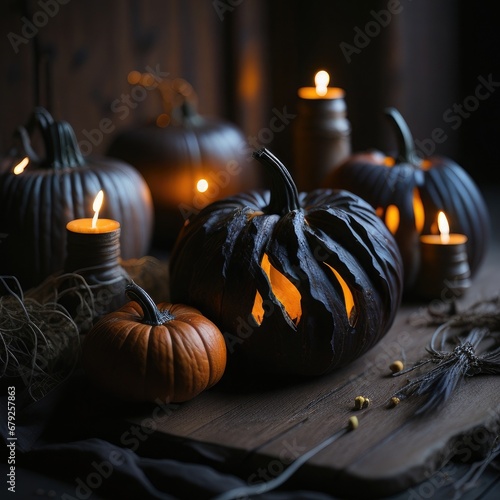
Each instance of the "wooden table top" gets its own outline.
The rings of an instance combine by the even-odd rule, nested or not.
[[[373,349],[348,366],[326,376],[283,384],[269,377],[264,383],[256,382],[243,389],[231,387],[231,383],[222,384],[181,405],[175,405],[152,422],[150,411],[130,419],[142,425],[154,425],[154,436],[162,443],[166,442],[181,449],[182,443],[202,443],[227,458],[228,468],[252,484],[275,477],[295,459],[344,427],[351,416],[358,416],[359,427],[354,431],[347,433],[310,459],[292,478],[291,484],[304,489],[320,490],[334,495],[363,497],[386,496],[400,492],[428,478],[452,458],[464,462],[485,453],[492,445],[500,427],[499,378],[494,376],[479,376],[465,379],[441,410],[422,417],[413,417],[421,402],[410,398],[390,409],[388,403],[391,397],[406,381],[405,376],[392,378],[389,366],[395,359],[401,359],[408,366],[427,356],[425,349],[435,328],[411,326],[407,319],[424,308],[427,303],[411,304],[404,302],[390,331]],[[486,260],[466,294],[459,302],[461,307],[498,295],[500,279],[499,249],[492,247]],[[359,395],[368,397],[371,403],[366,409],[354,410],[354,398]]]

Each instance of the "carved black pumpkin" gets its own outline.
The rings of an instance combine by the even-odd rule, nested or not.
[[[251,152],[240,129],[225,120],[200,115],[196,110],[192,88],[182,78],[173,82],[175,100],[170,93],[164,99],[164,106],[169,111],[159,115],[154,123],[150,123],[125,130],[115,137],[108,149],[107,154],[130,163],[140,171],[151,189],[155,215],[154,241],[157,247],[171,248],[184,222],[209,203],[244,190],[255,189],[259,183],[252,165]]]
[[[43,108],[36,108],[27,126],[17,128],[15,144],[0,166],[0,269],[2,273],[16,275],[24,288],[36,285],[49,275],[62,269],[66,253],[66,225],[70,220],[92,216],[92,202],[101,188],[105,194],[105,202],[99,216],[116,220],[121,223],[121,254],[124,259],[140,257],[146,254],[150,248],[153,219],[151,195],[147,185],[139,173],[131,166],[120,161],[104,158],[84,158],[80,153],[73,130],[68,123],[54,121],[51,115]],[[43,158],[33,150],[31,140],[39,131],[45,154]]]
[[[210,318],[224,333],[228,347],[230,367],[242,370],[245,366],[254,373],[268,371],[289,374],[318,375],[350,362],[372,347],[388,331],[400,302],[402,269],[399,251],[393,237],[369,205],[352,193],[318,190],[299,196],[292,178],[282,163],[264,148],[254,155],[269,169],[273,186],[270,191],[245,193],[216,202],[206,207],[182,229],[171,256],[171,299],[194,305]]]
[[[464,234],[468,237],[467,249],[471,274],[477,270],[486,252],[489,238],[490,222],[486,205],[477,186],[464,169],[448,158],[436,156],[422,159],[417,155],[411,132],[399,112],[392,107],[385,111],[397,133],[399,150],[394,158],[377,151],[354,154],[334,170],[324,183],[324,187],[348,190],[360,196],[372,205],[394,235],[402,255],[404,266],[404,290],[411,293],[420,265],[419,238],[420,234],[437,234],[437,213],[444,210],[452,232]]]

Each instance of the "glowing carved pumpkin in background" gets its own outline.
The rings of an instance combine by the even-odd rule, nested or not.
[[[124,160],[136,167],[144,177],[151,190],[155,212],[155,222],[154,241],[157,246],[171,248],[185,220],[211,202],[248,189],[256,188],[258,180],[252,165],[252,159],[242,132],[234,125],[220,119],[204,117],[196,112],[192,87],[181,78],[159,86],[166,111],[158,116],[156,122],[122,131],[112,142],[108,150],[108,155]],[[142,78],[147,78],[147,73]]]
[[[399,150],[394,158],[377,151],[354,154],[334,170],[323,183],[324,187],[338,189],[346,189],[358,195],[371,204],[394,236],[402,255],[405,273],[404,279],[405,291],[411,292],[420,266],[419,239],[420,234],[437,234],[436,220],[439,211],[445,212],[452,232],[464,234],[468,237],[467,250],[472,274],[477,270],[486,253],[490,230],[489,217],[486,205],[480,192],[475,183],[465,170],[448,158],[436,156],[422,159],[417,155],[411,132],[399,112],[390,107],[386,112],[397,133]]]

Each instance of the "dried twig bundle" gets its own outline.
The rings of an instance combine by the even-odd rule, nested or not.
[[[61,305],[52,301],[41,303],[34,299],[24,297],[18,281],[13,277],[0,277],[0,284],[6,293],[0,297],[0,377],[21,379],[34,401],[40,399],[71,374],[78,361],[80,344],[78,326]]]
[[[458,385],[464,378],[482,374],[500,374],[500,297],[494,298],[476,303],[464,311],[457,314],[455,307],[441,310],[428,309],[424,316],[412,318],[413,324],[424,325],[440,325],[435,331],[427,348],[430,357],[423,359],[408,369],[393,374],[393,376],[400,376],[429,365],[433,367],[412,380],[393,396],[400,401],[410,396],[427,396],[426,402],[415,414],[420,414],[436,409],[447,400]]]

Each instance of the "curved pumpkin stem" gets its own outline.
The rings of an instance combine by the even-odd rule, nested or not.
[[[143,312],[143,323],[154,326],[158,326],[174,319],[174,316],[167,311],[160,311],[154,301],[145,290],[140,287],[133,281],[126,285],[125,292],[128,298],[139,303]]]
[[[414,140],[411,132],[406,122],[398,110],[392,107],[385,109],[385,113],[393,125],[397,136],[398,148],[398,162],[407,163],[416,168],[420,168],[421,160],[416,152]]]
[[[263,165],[270,168],[271,179],[272,183],[271,188],[271,197],[269,205],[265,209],[265,213],[275,213],[280,215],[284,215],[289,212],[300,208],[299,198],[297,188],[290,174],[282,162],[265,147],[253,153],[253,157],[259,161]]]
[[[56,169],[81,166],[85,164],[85,160],[79,149],[73,129],[66,121],[56,122],[47,110],[42,107],[36,107],[29,122],[25,127],[20,127],[16,131],[20,138],[24,151],[33,163],[45,168],[48,167]],[[45,158],[40,158],[32,148],[30,135],[34,132],[35,128],[39,128],[41,133],[45,150]]]

